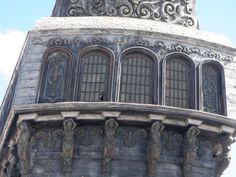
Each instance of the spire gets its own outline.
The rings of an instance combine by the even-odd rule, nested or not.
[[[127,17],[147,19],[166,22],[168,23],[177,24],[184,26],[191,27],[197,27],[196,11],[195,4],[195,0],[56,0],[56,3],[53,12],[52,16],[59,17],[85,16],[112,16]]]

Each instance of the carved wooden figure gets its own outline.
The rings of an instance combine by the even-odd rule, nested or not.
[[[105,177],[110,175],[110,166],[109,162],[111,161],[113,153],[114,147],[114,139],[115,133],[119,125],[118,124],[114,119],[110,119],[105,122],[105,136],[104,143],[103,160],[103,176]]]
[[[17,143],[17,150],[18,156],[20,160],[21,166],[21,175],[22,177],[27,176],[30,174],[30,149],[31,129],[29,123],[23,122],[22,122],[18,124],[19,133],[19,137]]]
[[[225,137],[221,138],[220,143],[219,142],[216,146],[218,147],[216,152],[216,177],[221,177],[221,176],[225,170],[226,170],[230,163],[231,159],[230,153],[231,149],[231,145],[236,141],[228,136]]]
[[[0,172],[1,177],[8,177],[9,165],[9,163],[5,158],[3,162],[1,165],[2,166],[1,173]]]
[[[10,157],[9,164],[8,177],[18,177],[19,175],[19,160],[17,152],[17,145],[15,144],[11,144],[10,149]]]
[[[69,172],[71,171],[72,157],[73,159],[74,144],[75,140],[74,136],[76,125],[76,124],[73,119],[68,119],[63,122],[64,127],[64,131],[63,148],[64,166],[64,172]]]
[[[185,139],[184,155],[183,162],[184,167],[183,168],[184,177],[192,177],[192,167],[196,159],[197,155],[197,147],[196,143],[197,141],[197,137],[200,133],[200,131],[197,127],[193,126],[190,128],[189,128],[186,134]]]
[[[154,167],[159,159],[160,158],[161,150],[161,133],[164,129],[164,127],[161,123],[157,122],[156,122],[152,124],[150,131],[150,138],[148,154],[147,160],[148,158],[148,163],[149,177],[154,177],[158,175],[156,173],[155,175]]]

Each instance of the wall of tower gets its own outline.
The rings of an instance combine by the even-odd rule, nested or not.
[[[39,95],[41,74],[43,65],[45,59],[44,55],[48,48],[59,47],[63,47],[73,51],[74,59],[76,60],[79,54],[82,49],[94,45],[106,47],[112,50],[118,62],[121,53],[131,47],[139,47],[150,50],[155,53],[159,58],[159,63],[168,55],[172,53],[181,53],[188,56],[194,60],[197,74],[199,71],[199,65],[206,60],[218,61],[224,66],[226,86],[228,117],[234,118],[236,114],[234,107],[236,106],[236,99],[234,91],[236,86],[235,75],[236,75],[235,68],[236,62],[234,56],[234,50],[229,47],[221,47],[221,48],[213,43],[209,43],[206,41],[199,43],[198,39],[185,38],[177,38],[171,34],[163,35],[161,32],[157,33],[146,31],[136,31],[116,29],[109,29],[109,25],[106,26],[107,30],[92,29],[88,30],[84,30],[80,29],[78,33],[76,30],[51,30],[46,33],[44,31],[34,30],[29,33],[21,60],[19,73],[14,100],[14,105],[29,104],[36,103]],[[208,34],[202,34],[202,38],[207,37],[209,38]],[[128,26],[131,28],[138,28],[136,27]],[[178,31],[179,34],[184,31]]]
[[[5,153],[4,159],[0,176],[11,173],[15,170],[22,174],[31,174],[35,176],[56,176],[61,177],[67,173],[71,176],[96,177],[106,176],[119,177],[125,176],[142,177],[160,175],[176,177],[188,176],[195,177],[217,177],[221,175],[229,163],[229,147],[232,142],[229,138],[235,131],[235,121],[226,118],[225,105],[219,114],[212,114],[202,111],[201,102],[201,78],[206,77],[200,74],[202,64],[208,61],[224,68],[217,77],[223,80],[225,76],[226,85],[220,84],[221,101],[224,105],[224,92],[225,90],[229,118],[234,118],[236,113],[234,109],[236,105],[234,90],[236,86],[235,77],[235,51],[225,39],[220,43],[213,34],[189,30],[182,27],[175,27],[161,23],[156,26],[157,22],[147,22],[145,26],[140,26],[140,19],[118,20],[111,24],[111,19],[91,17],[94,21],[88,18],[69,19],[46,19],[38,24],[28,35],[23,50],[15,75],[11,90],[10,95],[14,93],[12,104],[16,108],[9,114],[11,104],[4,104],[2,108],[6,111],[1,112],[2,122],[6,121],[4,132],[1,136],[0,150]],[[60,73],[55,72],[50,76],[46,75],[46,62],[49,51],[70,51],[70,57],[73,62],[72,67],[71,80],[75,82],[80,53],[91,48],[101,48],[110,52],[114,59],[112,70],[116,71],[115,78],[119,78],[120,58],[128,51],[144,51],[150,54],[157,60],[158,68],[158,97],[155,104],[148,104],[118,103],[118,97],[119,79],[115,79],[111,86],[111,95],[108,102],[88,103],[75,102],[69,95],[67,101],[72,102],[39,104],[43,83],[51,83],[42,81],[52,76],[61,77]],[[191,109],[164,106],[163,97],[163,84],[164,62],[167,57],[179,55],[187,58],[192,61],[192,73],[195,73],[192,96],[195,97],[195,107]],[[109,128],[106,121],[115,118],[117,121],[114,128]],[[13,153],[15,144],[11,147],[7,141],[18,143],[16,148],[20,148],[17,155]],[[72,86],[66,92],[73,96],[76,89]],[[72,127],[67,128],[66,123],[69,118],[73,119]],[[207,85],[206,91],[209,93],[214,85]],[[17,168],[13,165],[20,161],[21,168]],[[61,92],[55,89],[53,93]],[[103,19],[103,23],[96,22]],[[153,127],[157,123],[159,128]],[[19,152],[31,152],[25,154]],[[74,142],[72,147],[70,141]],[[82,28],[86,24],[86,29]]]

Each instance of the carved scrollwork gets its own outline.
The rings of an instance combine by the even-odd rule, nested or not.
[[[89,146],[93,145],[94,142],[97,136],[101,136],[103,135],[103,131],[102,128],[94,127],[80,127],[76,132],[77,137],[78,135],[79,143],[83,146]]]
[[[100,37],[96,37],[98,38],[89,38],[88,40],[84,40],[80,42],[80,45],[84,47],[87,46],[92,45],[96,45],[107,46],[111,44],[112,44],[108,39]]]
[[[61,129],[57,129],[55,130],[39,131],[34,135],[33,142],[32,141],[33,146],[32,146],[35,150],[39,152],[56,151],[62,151],[62,144],[63,130]]]
[[[49,39],[49,41],[47,43],[48,46],[58,46],[73,45],[79,45],[80,41],[79,42],[76,38],[72,40],[71,39],[56,37],[54,38]]]
[[[133,130],[122,128],[118,128],[117,130],[117,134],[121,136],[124,141],[124,145],[129,148],[131,148],[135,146],[137,142],[137,139],[142,138],[146,138],[147,134],[146,130],[142,129],[137,129],[133,131]]]
[[[138,37],[136,38],[130,42],[130,46],[139,46],[146,47],[150,47],[150,42],[147,40],[145,40],[141,38]]]
[[[157,41],[153,44],[148,40],[147,39],[143,39],[140,37],[136,37],[132,40],[129,43],[127,40],[114,38],[114,42],[102,37],[96,37],[90,38],[86,40],[83,40],[78,37],[74,37],[73,39],[61,38],[62,37],[58,37],[54,38],[51,38],[47,43],[48,46],[64,46],[68,45],[71,46],[75,46],[86,47],[92,45],[96,45],[107,46],[112,45],[116,43],[126,44],[130,47],[138,46],[150,48],[156,51],[162,56],[164,56],[170,52],[181,52],[189,55],[194,54],[204,58],[208,58],[213,59],[220,61],[227,62],[232,62],[234,57],[230,56],[224,56],[222,55],[218,52],[210,50],[202,51],[200,48],[196,47],[187,46],[183,44],[177,43],[173,43],[169,45],[168,45],[163,41]]]
[[[193,47],[188,47],[178,43],[176,44],[174,44],[170,46],[169,50],[171,51],[180,52],[188,54],[201,54],[200,49],[196,47],[192,48]]]
[[[167,151],[172,152],[173,150],[173,153],[178,153],[178,152],[180,148],[179,148],[183,143],[183,138],[181,134],[176,133],[168,131],[164,131],[163,134],[162,138],[163,140],[163,144],[165,148],[163,148]],[[174,147],[176,148],[173,148]]]
[[[176,43],[174,44],[169,45],[171,46],[166,46],[167,50],[167,51],[172,52],[181,52],[189,55],[190,54],[195,54],[205,58],[215,59],[215,60],[227,62],[231,62],[233,61],[233,57],[229,56],[222,56],[220,53],[212,51],[201,51],[201,49],[197,47],[189,47],[182,44]]]
[[[197,156],[200,158],[211,160],[212,160],[213,154],[213,150],[212,143],[209,141],[203,138],[198,138],[196,143],[197,147]]]
[[[147,0],[104,0],[76,0],[72,1],[62,4],[65,8],[57,8],[58,10],[62,9],[59,16],[112,16],[129,17],[147,19],[155,20],[177,24],[189,27],[196,27],[197,25],[194,15],[192,7],[193,2],[190,0],[151,0],[153,1]]]
[[[101,37],[97,37],[91,38],[84,40],[80,39],[79,37],[75,37],[72,39],[57,37],[53,38],[52,38],[47,41],[47,46],[68,46],[66,45],[73,46],[80,46],[85,47],[91,45],[98,45],[107,46],[111,44],[112,44],[108,39]]]

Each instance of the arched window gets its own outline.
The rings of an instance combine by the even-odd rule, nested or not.
[[[47,55],[46,60],[43,66],[43,70],[42,87],[39,99],[39,102],[43,103],[50,102],[56,102],[65,101],[67,98],[68,86],[69,78],[70,62],[70,58],[71,58],[67,53],[62,50],[58,50],[52,51]]]
[[[195,67],[193,61],[183,55],[181,55],[175,54],[177,55],[172,55],[167,57],[165,61],[165,71],[164,80],[165,84],[164,85],[165,89],[164,94],[165,92],[164,100],[165,98],[165,105],[169,106],[185,108],[194,108],[194,104],[195,92],[194,88],[195,80]]]
[[[154,95],[153,93],[154,79],[152,78],[154,65],[152,58],[147,55],[140,53],[134,52],[134,53],[126,55],[121,60],[121,68],[120,89],[120,96],[119,100],[122,102],[144,103],[153,103],[153,99]]]
[[[218,114],[226,114],[225,97],[225,87],[224,80],[223,67],[217,62],[213,61],[211,62],[209,61],[202,64],[201,68],[200,79],[202,83],[201,86],[202,86],[200,96],[201,94],[202,99],[201,104],[202,110],[213,113]]]
[[[90,102],[91,101],[107,101],[109,98],[109,85],[111,77],[110,75],[111,57],[104,52],[99,50],[93,50],[95,51],[90,51],[85,53],[82,57],[80,64],[80,76],[78,86],[79,91],[77,96],[77,100]]]

